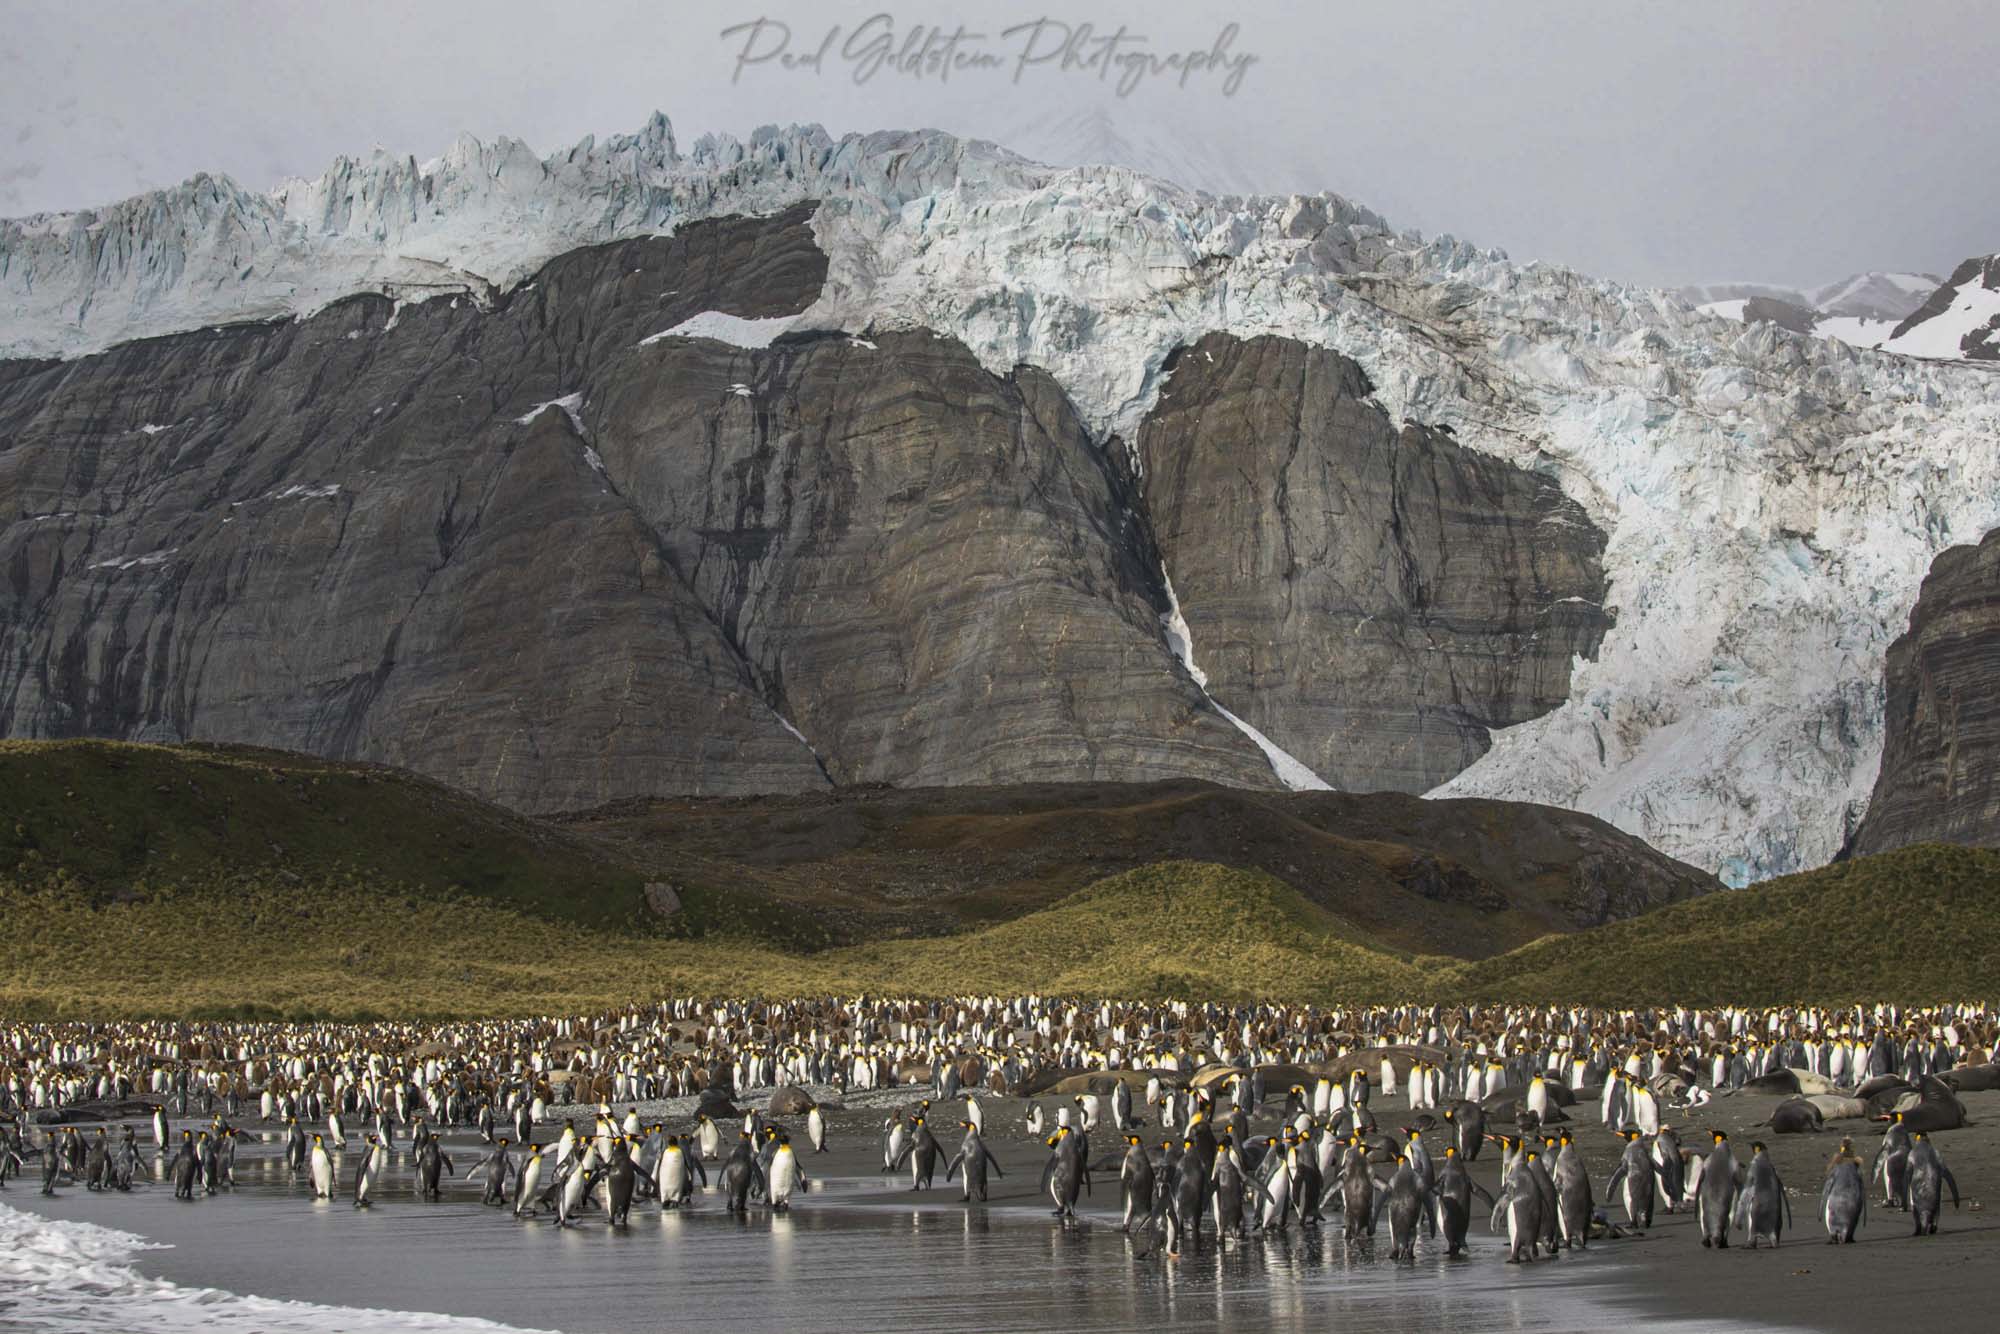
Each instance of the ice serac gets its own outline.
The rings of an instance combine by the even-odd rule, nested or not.
[[[2000,846],[2000,530],[1976,544],[1949,548],[1934,560],[1906,631],[1888,650],[1885,671],[1885,733],[1882,763],[1866,817],[1855,835],[1851,850],[1858,854],[1875,853],[1926,840]]]
[[[1552,480],[1468,448],[1446,433],[1390,420],[1358,365],[1339,354],[1285,338],[1213,334],[1177,351],[1166,363],[1159,399],[1137,434],[1139,487],[1212,694],[1338,789],[1423,792],[1459,773],[1487,750],[1491,732],[1542,715],[1567,699],[1572,660],[1592,656],[1605,628],[1604,536]]]

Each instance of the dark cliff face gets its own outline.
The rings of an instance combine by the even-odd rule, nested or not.
[[[236,740],[403,765],[527,809],[582,805],[672,784],[686,791],[796,790],[826,783],[810,752],[784,730],[744,664],[644,520],[604,482],[561,409],[517,421],[647,335],[712,306],[754,315],[797,311],[817,294],[825,266],[800,212],[761,224],[692,226],[673,239],[621,243],[566,255],[492,313],[446,299],[396,310],[383,299],[353,299],[303,322],[245,326],[135,343],[88,359],[33,368],[0,385],[0,493],[18,516],[0,535],[0,724],[8,735]]]
[[[1901,338],[1923,324],[1946,313],[1973,287],[2000,292],[2000,254],[1966,259],[1925,302],[1895,327],[1890,336],[1891,340]],[[1985,324],[1973,327],[1962,336],[1958,352],[1967,360],[2000,360],[2000,315]]]
[[[1216,698],[1341,789],[1423,791],[1459,772],[1489,748],[1489,732],[1548,712],[1567,696],[1572,655],[1592,656],[1608,623],[1600,558],[1605,538],[1551,480],[1463,447],[1445,433],[1389,423],[1357,365],[1335,353],[1282,339],[1210,336],[1175,355],[1163,397],[1138,436],[1142,493],[1201,667]]]
[[[803,332],[754,350],[708,339],[645,340],[704,310],[757,318],[800,312],[817,297],[826,268],[803,208],[771,219],[726,219],[565,255],[495,306],[355,298],[300,322],[231,327],[131,344],[71,363],[0,362],[0,735],[236,741],[403,766],[526,810],[577,809],[638,795],[800,792],[847,784],[943,785],[1204,778],[1241,787],[1276,785],[1263,754],[1211,706],[1166,644],[1164,555],[1218,699],[1343,787],[1420,790],[1455,773],[1487,747],[1487,729],[1531,718],[1565,697],[1571,653],[1591,653],[1602,630],[1601,537],[1552,485],[1419,428],[1392,431],[1350,362],[1282,340],[1209,339],[1187,352],[1138,443],[1144,476],[1126,478],[1125,448],[1098,449],[1055,382],[1030,366],[995,377],[955,341],[920,329],[861,338]]]
[[[1210,774],[1235,785],[1270,785],[1269,764],[1203,700],[1164,645],[1157,574],[1124,494],[1061,391],[1043,372],[1025,367],[1003,380],[988,374],[958,342],[918,330],[859,339],[836,335],[783,340],[764,352],[683,339],[636,350],[590,414],[616,484],[661,535],[668,557],[823,756],[834,781],[939,784]]]
[[[1866,855],[1928,840],[2000,846],[2000,529],[1975,546],[1953,547],[1937,555],[1923,584],[1906,633],[1891,646],[1885,664],[1885,736],[1882,763],[1870,805],[1848,851]]]
[[[0,534],[0,725],[8,735],[235,740],[407,766],[525,809],[567,809],[645,793],[799,791],[838,781],[936,782],[1204,774],[1251,786],[1273,781],[1261,755],[1209,708],[1159,639],[1157,580],[1121,539],[1126,505],[1060,392],[1038,371],[996,380],[955,343],[915,333],[862,344],[824,337],[755,352],[709,340],[642,340],[709,308],[751,317],[795,313],[816,297],[825,264],[801,211],[771,220],[734,220],[566,255],[500,308],[353,300],[302,323],[251,326],[132,344],[80,362],[16,367],[0,388],[0,487],[21,517]]]

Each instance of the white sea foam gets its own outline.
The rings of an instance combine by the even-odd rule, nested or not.
[[[237,1294],[220,1289],[190,1287],[140,1274],[136,1259],[148,1250],[166,1249],[138,1235],[79,1221],[49,1219],[0,1204],[0,1328],[30,1334],[73,1334],[77,1331],[127,1331],[142,1327],[154,1334],[194,1331],[211,1334],[506,1334],[514,1328],[477,1318],[320,1305]]]

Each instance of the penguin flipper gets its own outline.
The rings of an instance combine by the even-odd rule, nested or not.
[[[997,1159],[990,1151],[982,1148],[988,1168],[994,1172],[996,1176],[1004,1179],[1004,1173],[1001,1169]]]
[[[1959,1189],[1954,1178],[1949,1169],[1940,1159],[1936,1165],[1941,1178],[1951,1188],[1954,1207],[1956,1209],[1960,1207]]]
[[[957,1168],[964,1159],[964,1153],[962,1151],[954,1156],[947,1162],[946,1179],[948,1183],[952,1181]]]
[[[1490,1205],[1495,1204],[1495,1199],[1485,1188],[1475,1181],[1469,1181],[1471,1191]]]

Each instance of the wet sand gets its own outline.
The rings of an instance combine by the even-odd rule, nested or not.
[[[1102,1174],[1078,1221],[1060,1224],[1036,1189],[1046,1152],[1024,1131],[1021,1101],[984,1098],[988,1142],[1004,1169],[984,1207],[960,1204],[957,1184],[911,1193],[906,1174],[879,1174],[879,1104],[914,1100],[902,1090],[863,1096],[830,1119],[832,1152],[803,1157],[815,1185],[787,1217],[756,1206],[747,1219],[732,1218],[712,1194],[682,1213],[637,1206],[628,1232],[613,1232],[596,1213],[572,1230],[515,1220],[478,1203],[480,1185],[461,1179],[481,1154],[472,1134],[446,1136],[458,1172],[438,1204],[415,1198],[410,1157],[399,1151],[372,1209],[314,1202],[283,1171],[275,1132],[240,1155],[237,1191],[191,1203],[174,1201],[164,1183],[124,1196],[68,1188],[50,1201],[19,1179],[0,1198],[14,1208],[131,1231],[171,1248],[140,1252],[137,1271],[182,1285],[344,1307],[446,1312],[527,1328],[590,1331],[787,1328],[1156,1330],[1161,1324],[1301,1327],[1570,1330],[1644,1317],[1649,1331],[1793,1328],[1876,1333],[1904,1322],[1915,1303],[1977,1311],[2000,1261],[2000,1224],[1983,1202],[2000,1173],[2000,1094],[1967,1095],[1975,1126],[1936,1138],[1968,1198],[1932,1238],[1911,1239],[1907,1215],[1877,1210],[1857,1247],[1827,1248],[1815,1205],[1821,1165],[1844,1132],[1870,1153],[1875,1139],[1863,1123],[1844,1123],[1825,1134],[1766,1138],[1795,1205],[1796,1227],[1780,1250],[1703,1251],[1691,1215],[1661,1216],[1648,1236],[1595,1242],[1587,1252],[1527,1267],[1505,1266],[1501,1241],[1474,1222],[1471,1259],[1450,1262],[1425,1241],[1413,1266],[1389,1263],[1386,1243],[1345,1245],[1337,1225],[1264,1237],[1170,1260],[1118,1231],[1116,1173]],[[1722,1098],[1686,1125],[1724,1128],[1745,1155],[1775,1097]],[[1622,1146],[1581,1107],[1575,1132],[1599,1194]],[[0,1304],[0,1328],[48,1332],[53,1326]],[[1374,1108],[1386,1127],[1405,1117],[1403,1099],[1378,1097]],[[1475,1168],[1490,1189],[1499,1167],[1491,1152]],[[343,1195],[350,1184],[359,1138],[342,1160]],[[1107,1126],[1095,1136],[1100,1155],[1114,1140]],[[1276,1103],[1256,1125],[1276,1124]],[[939,1141],[956,1148],[956,1124]]]

